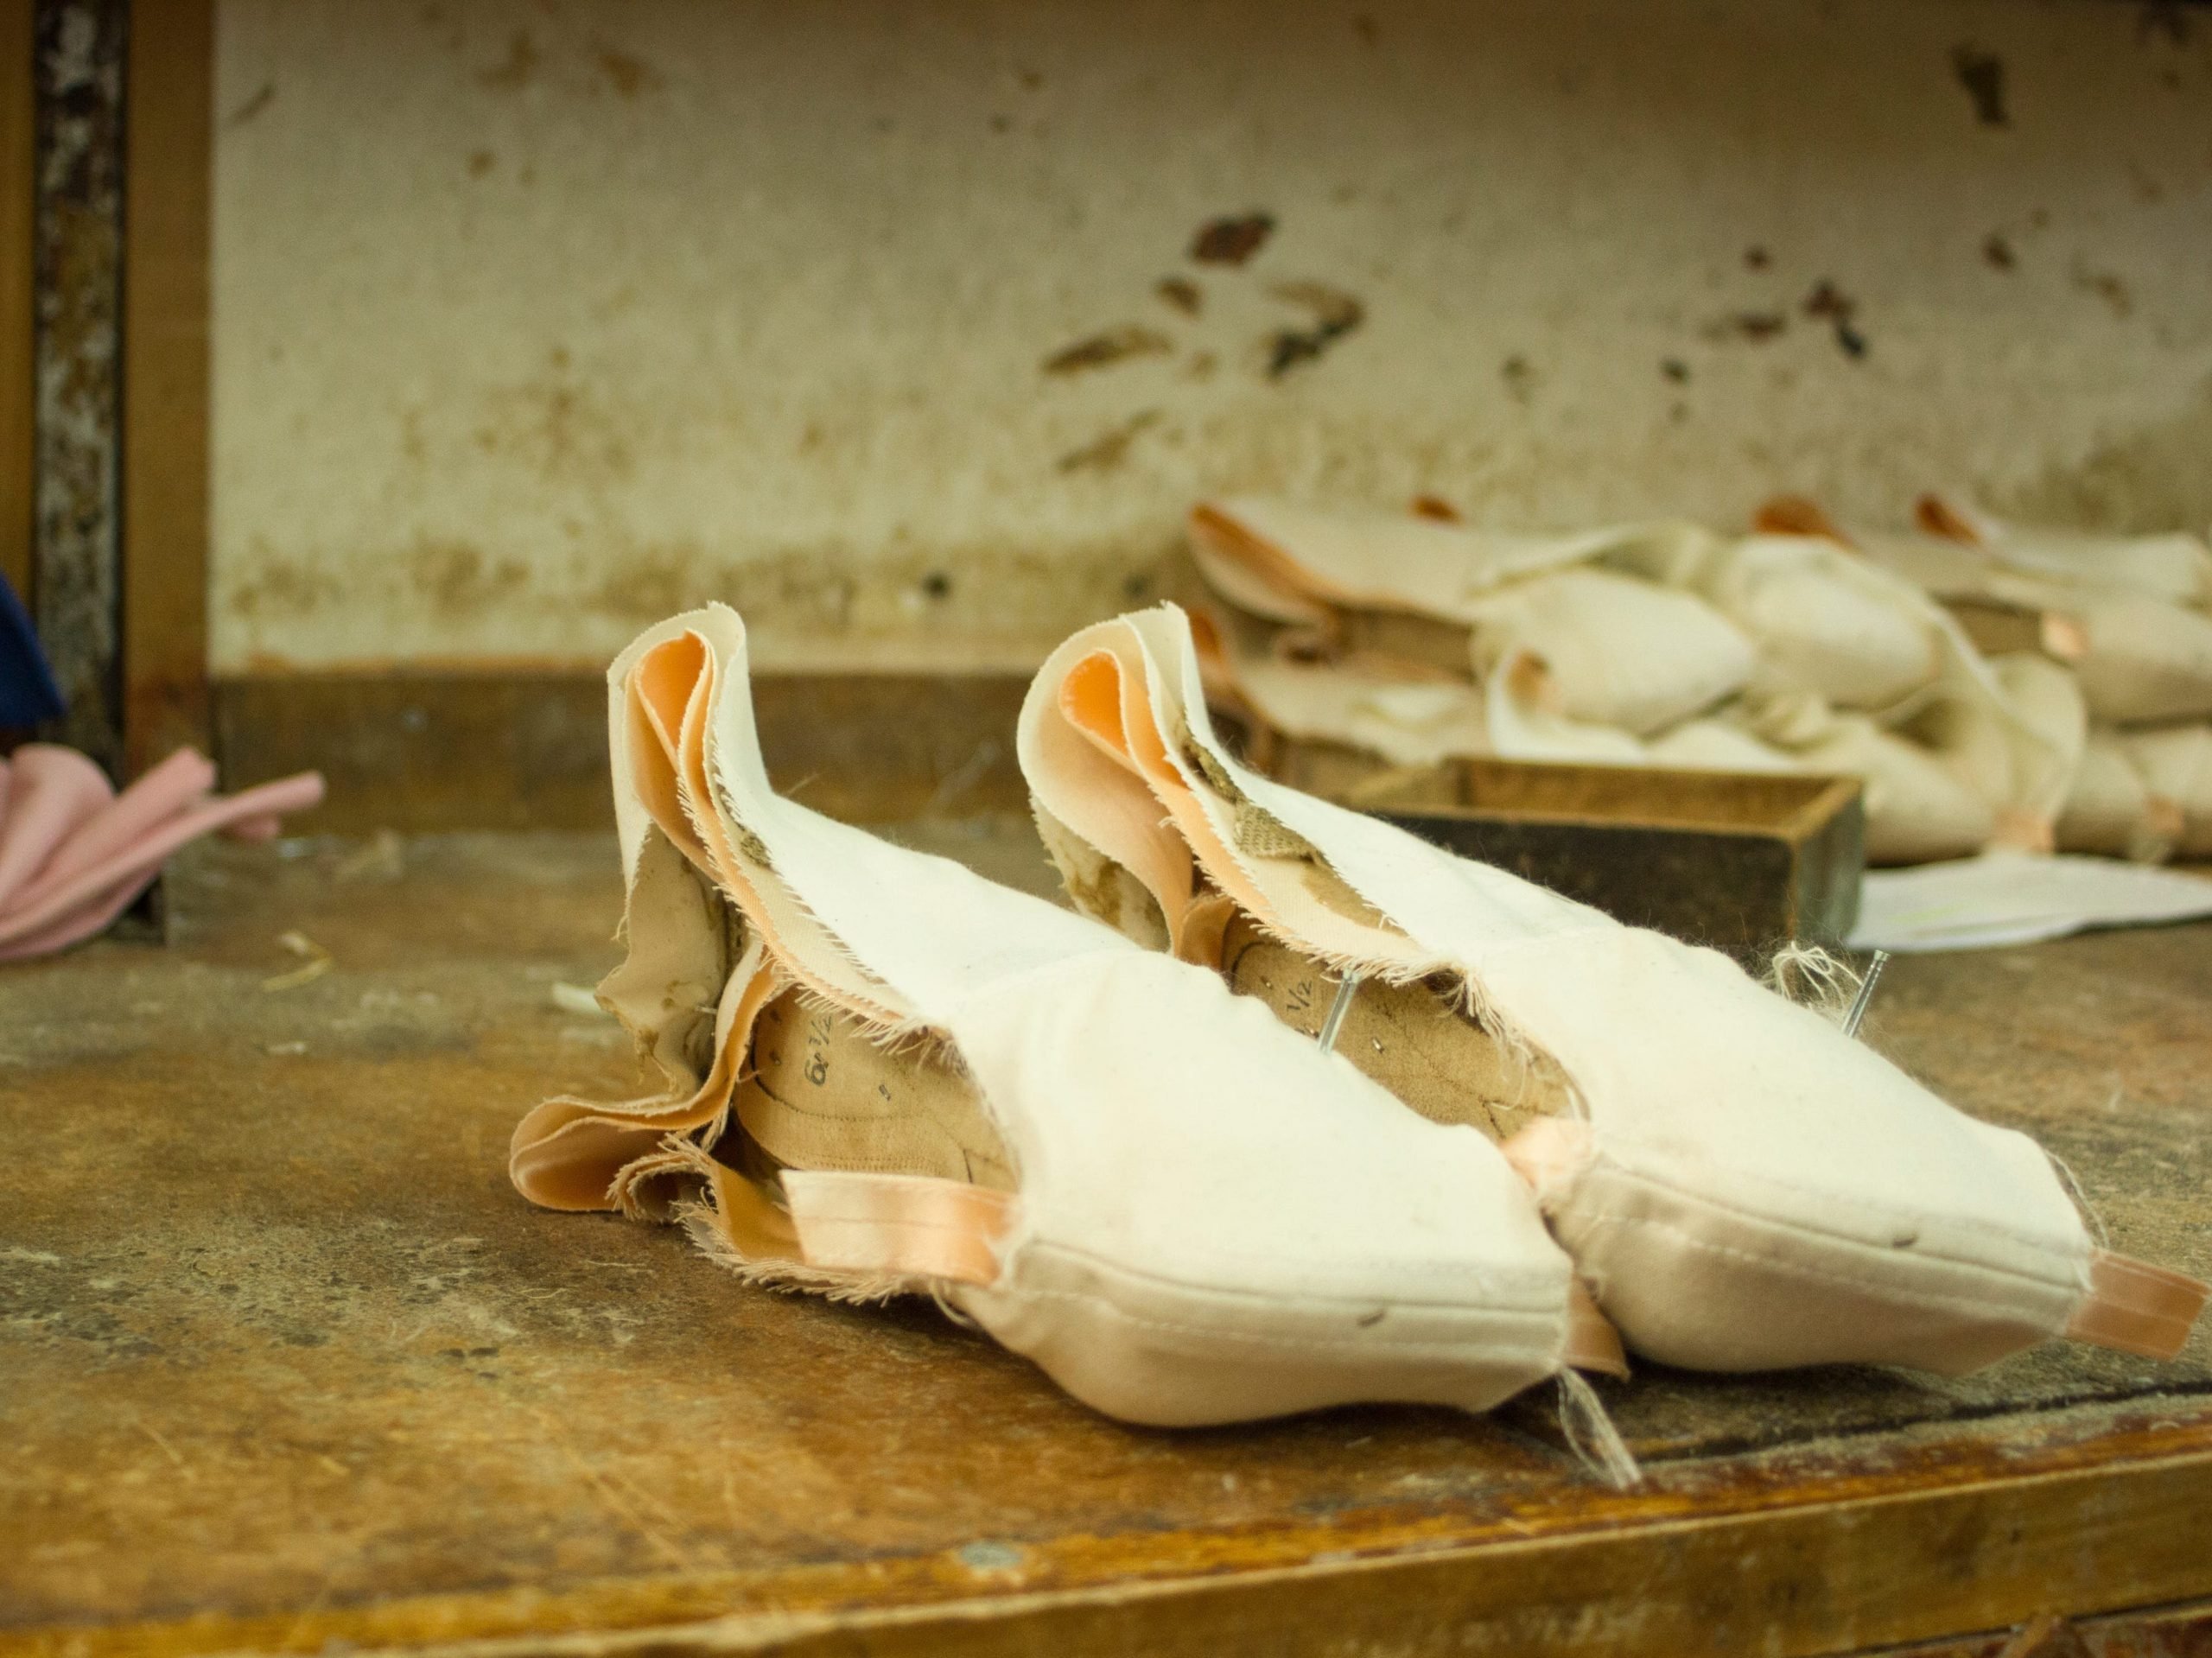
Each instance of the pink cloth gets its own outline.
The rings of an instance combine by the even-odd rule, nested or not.
[[[72,748],[34,742],[0,762],[0,962],[58,950],[101,932],[156,877],[168,856],[186,842],[218,829],[245,839],[274,835],[282,814],[310,809],[324,797],[323,780],[313,772],[266,784],[226,799],[209,796],[216,778],[213,763],[190,749],[178,750],[118,795],[97,765]]]

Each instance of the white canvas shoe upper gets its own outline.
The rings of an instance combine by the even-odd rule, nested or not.
[[[1497,868],[1452,856],[1396,828],[1283,786],[1239,765],[1210,724],[1187,618],[1168,605],[1084,630],[1062,645],[1038,677],[1024,709],[1020,752],[1048,842],[1084,906],[1204,960],[1225,906],[1247,912],[1264,932],[1331,968],[1398,984],[1440,981],[1459,991],[1501,1045],[1540,1055],[1563,1074],[1568,1109],[1523,1129],[1509,1148],[1580,1272],[1633,1350],[1672,1363],[1726,1371],[1833,1362],[1893,1363],[1960,1374],[2061,1333],[2155,1355],[2177,1348],[2203,1299],[2203,1286],[2098,1250],[2047,1156],[2028,1138],[1961,1115],[1821,1016],[1757,984],[1727,957],[1615,921]]]
[[[770,789],[753,719],[743,623],[717,605],[653,627],[609,671],[616,804],[628,893],[627,957],[601,993],[664,1069],[665,1089],[624,1106],[551,1100],[517,1128],[512,1172],[524,1194],[554,1207],[664,1210],[673,1191],[700,1191],[694,1230],[746,1275],[851,1295],[926,1287],[1099,1410],[1148,1424],[1219,1423],[1357,1401],[1414,1401],[1484,1408],[1575,1361],[1600,1361],[1606,1339],[1522,1182],[1489,1140],[1416,1118],[1338,1055],[1325,1053],[1205,970],[1147,950],[1105,926],[815,813]],[[816,1151],[804,1167],[747,1131],[770,1108]],[[925,1119],[897,1116],[898,1100],[931,1090],[961,1102]],[[797,1103],[766,1100],[769,1071],[797,1077]],[[856,1096],[833,1092],[857,1068],[874,1082]],[[902,1072],[899,1054],[928,1055],[928,1078]]]

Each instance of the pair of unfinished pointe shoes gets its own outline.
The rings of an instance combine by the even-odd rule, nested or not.
[[[600,990],[667,1079],[660,1094],[615,1106],[557,1098],[530,1113],[513,1136],[512,1178],[537,1204],[685,1220],[705,1248],[749,1279],[855,1299],[926,1291],[1103,1413],[1145,1424],[1214,1424],[1365,1400],[1488,1407],[1547,1377],[1624,1369],[1623,1351],[1720,1371],[1857,1361],[1962,1373],[2054,1336],[2171,1356],[2203,1302],[2203,1286],[2098,1249],[2048,1157],[2026,1137],[1960,1115],[1821,1015],[1758,985],[1725,956],[1646,932],[1251,772],[1224,747],[1208,721],[1187,619],[1168,606],[1085,630],[1048,661],[1023,709],[1019,752],[1077,915],[820,816],[770,791],[756,738],[742,622],[716,606],[651,629],[610,671],[615,794],[628,888],[627,958]]]

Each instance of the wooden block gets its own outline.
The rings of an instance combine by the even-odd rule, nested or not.
[[[1838,947],[1854,924],[1864,859],[1864,807],[1857,779],[1466,759],[1430,768],[1391,768],[1341,746],[1287,741],[1268,748],[1269,771],[1282,780],[1381,816],[1448,849],[1510,870],[1627,921],[1720,949],[1746,961],[1762,960],[1787,941]]]
[[[471,829],[589,829],[612,826],[605,680],[597,673],[549,671],[473,673],[400,669],[381,673],[272,674],[219,681],[213,690],[216,757],[229,790],[308,768],[322,771],[330,786],[326,805],[290,822],[303,833],[423,832]],[[805,804],[836,817],[862,821],[1027,811],[1027,791],[1014,758],[1014,727],[1027,680],[1018,675],[769,674],[755,677],[753,696],[772,778]]]

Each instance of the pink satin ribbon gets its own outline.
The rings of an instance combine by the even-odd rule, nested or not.
[[[0,962],[57,951],[102,932],[154,879],[168,856],[188,842],[219,829],[243,839],[273,835],[282,815],[313,808],[324,797],[321,775],[308,772],[257,786],[226,799],[210,796],[215,769],[206,758],[188,749],[177,751],[117,795],[97,764],[71,748],[35,742],[0,762]]]
[[[808,1266],[896,1278],[929,1278],[977,1285],[990,1285],[1000,1274],[997,1246],[1014,1225],[1017,1201],[1009,1194],[944,1178],[869,1172],[786,1170],[781,1179],[801,1251]]]

